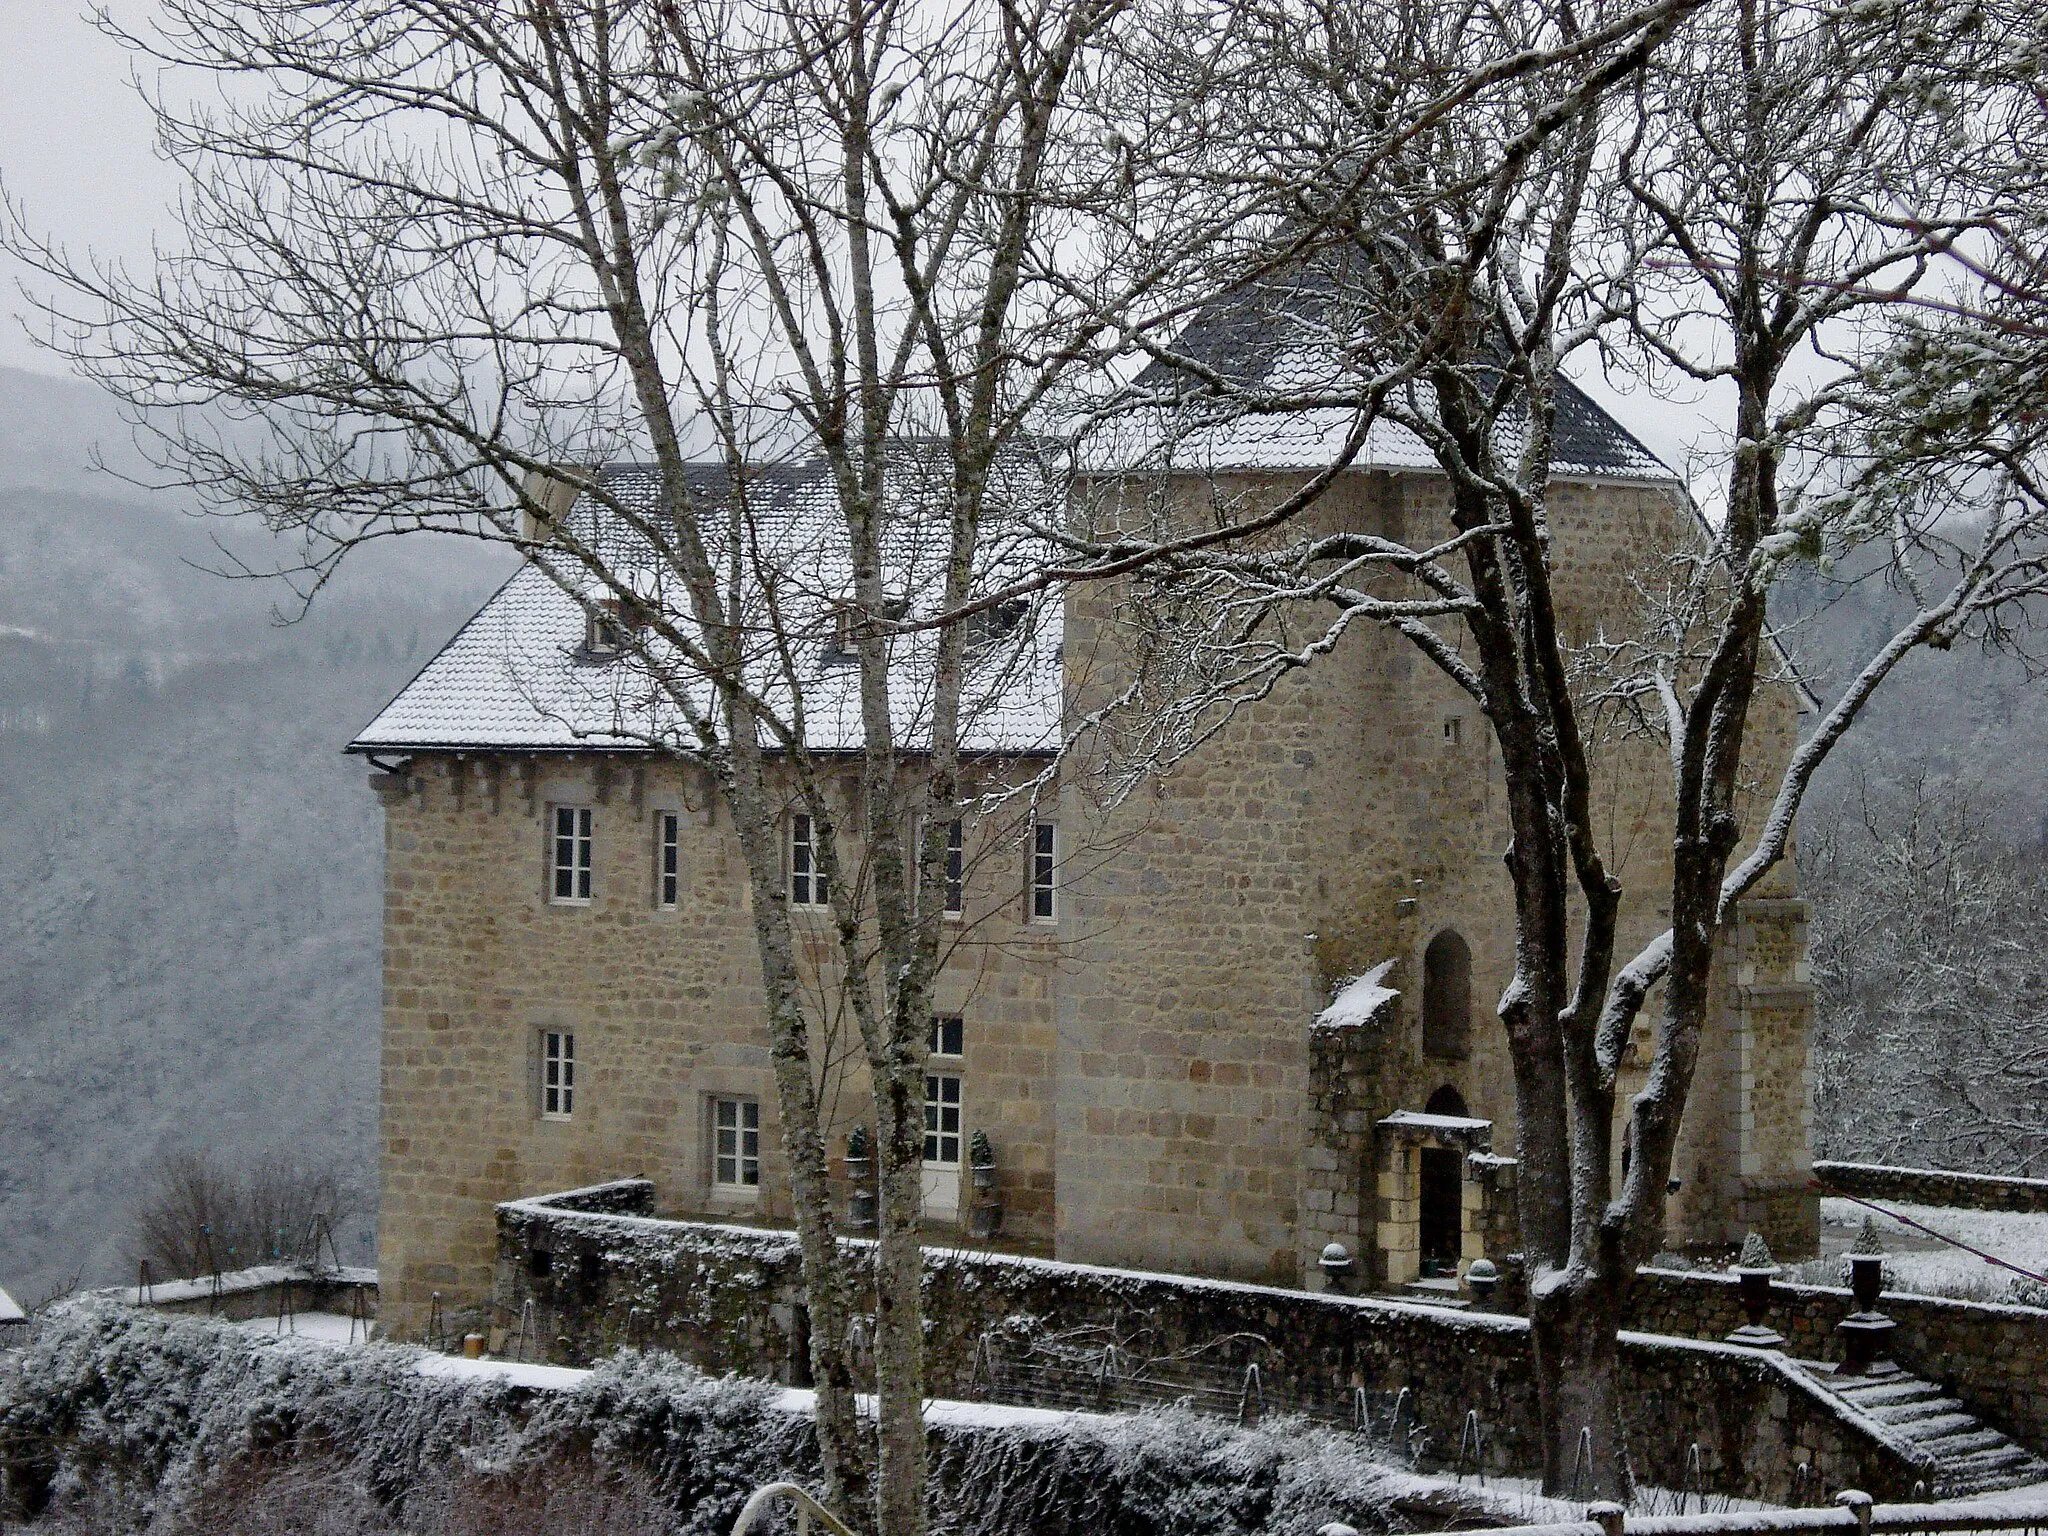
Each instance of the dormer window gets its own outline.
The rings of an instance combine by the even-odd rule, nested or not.
[[[858,616],[856,610],[851,605],[842,605],[833,609],[831,632],[826,644],[823,659],[826,665],[850,664],[856,661],[855,634]]]
[[[586,632],[582,654],[585,659],[596,661],[614,660],[625,651],[630,637],[642,624],[638,614],[621,598],[606,598],[595,601],[586,611]]]
[[[858,659],[857,642],[862,612],[857,604],[850,600],[834,606],[831,616],[832,620],[831,631],[825,646],[822,659],[826,666],[856,663]],[[896,595],[885,598],[879,616],[886,621],[899,621],[907,616],[910,604],[907,595]]]
[[[1030,612],[1030,603],[1024,599],[1011,599],[974,613],[966,621],[965,648],[970,655],[985,654],[1018,632]]]

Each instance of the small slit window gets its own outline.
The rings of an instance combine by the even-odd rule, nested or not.
[[[947,916],[958,917],[964,912],[964,833],[962,821],[955,820],[948,825],[945,859],[945,893],[943,913]]]
[[[656,814],[656,904],[663,910],[673,910],[678,906],[680,890],[680,818],[677,812],[663,811]]]
[[[1034,823],[1031,858],[1029,903],[1029,915],[1033,922],[1050,923],[1057,921],[1057,834],[1055,823],[1041,821]]]

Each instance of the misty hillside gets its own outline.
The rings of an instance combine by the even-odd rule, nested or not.
[[[247,559],[265,554],[249,531],[183,515],[178,497],[139,490],[83,467],[91,443],[132,465],[113,411],[87,386],[0,369],[0,779],[6,783],[0,865],[10,875],[0,902],[0,1282],[31,1301],[74,1278],[109,1282],[130,1271],[129,1213],[158,1155],[183,1147],[213,1146],[232,1164],[278,1150],[339,1171],[363,1193],[366,1213],[342,1239],[346,1258],[364,1260],[374,1212],[381,822],[361,764],[339,749],[504,575],[504,556],[468,547],[412,543],[343,578],[304,623],[280,628],[270,611],[290,595],[273,584],[224,580],[211,534],[232,532]]]

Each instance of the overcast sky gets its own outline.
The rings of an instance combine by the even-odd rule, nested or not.
[[[155,235],[174,245],[171,212],[177,197],[177,178],[155,155],[149,119],[132,86],[130,55],[90,27],[77,0],[0,0],[0,178],[36,227],[50,232],[77,253],[86,249],[146,267]],[[1673,467],[1681,467],[1689,444],[1712,433],[1710,416],[1694,401],[1655,401],[1640,393],[1619,397],[1595,378],[1581,378],[1587,389]],[[65,366],[24,334],[19,281],[35,281],[8,257],[0,256],[5,324],[0,326],[0,365],[62,373]],[[148,14],[148,0],[110,0],[115,15],[130,24]]]

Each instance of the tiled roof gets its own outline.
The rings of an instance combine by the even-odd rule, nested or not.
[[[635,660],[594,660],[584,649],[587,615],[578,595],[607,596],[564,555],[527,562],[351,743],[350,751],[401,753],[433,749],[644,748],[671,741],[694,744],[682,712]],[[749,470],[740,493],[743,614],[751,638],[749,680],[815,751],[856,750],[863,740],[857,667],[830,655],[834,604],[852,591],[850,561],[836,496],[822,464],[802,463]],[[1008,638],[987,645],[971,669],[962,708],[962,746],[974,752],[1037,752],[1056,747],[1061,723],[1060,608],[1056,598],[1033,606]],[[911,466],[896,475],[897,501],[884,554],[885,588],[908,599],[911,617],[937,613],[945,545],[943,483]],[[629,523],[586,495],[571,511],[569,524],[644,596],[675,611],[662,597],[667,564]],[[899,741],[912,750],[928,740],[933,634],[921,631],[894,640],[899,665],[892,717]],[[995,591],[1031,560],[1030,535],[1005,517],[989,520],[981,591]],[[659,481],[646,466],[621,465],[603,472],[605,491],[656,528],[664,526]],[[690,471],[691,495],[722,512],[734,503],[724,469],[707,466]],[[702,518],[718,560],[728,559],[722,514]],[[1027,471],[1009,477],[1010,501],[1044,491]],[[685,689],[701,707],[711,702],[708,684]]]
[[[1334,284],[1324,277],[1272,278],[1201,310],[1176,340],[1172,350],[1244,391],[1302,395],[1355,387],[1339,356],[1343,326]],[[1349,408],[1316,409],[1254,414],[1239,400],[1217,400],[1199,375],[1155,361],[1137,377],[1136,386],[1172,404],[1134,417],[1119,446],[1105,451],[1125,462],[1169,450],[1173,464],[1195,471],[1312,469],[1330,463],[1356,420]],[[1652,452],[1568,379],[1559,379],[1552,471],[1570,477],[1673,481],[1677,478]],[[1424,442],[1405,426],[1383,418],[1373,423],[1357,467],[1438,471],[1437,461]],[[1428,409],[1428,391],[1421,389],[1418,404]]]

